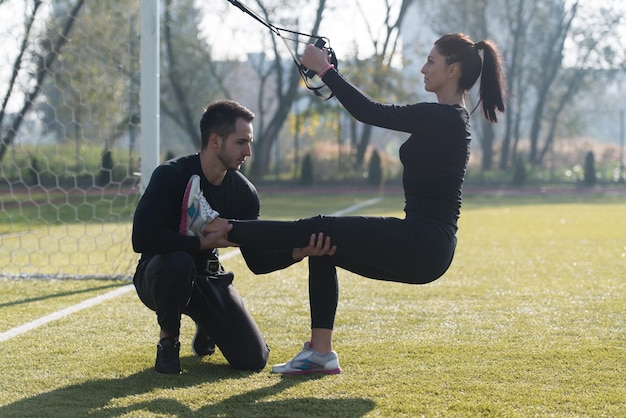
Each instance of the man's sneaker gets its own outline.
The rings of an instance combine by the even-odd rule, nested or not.
[[[330,374],[338,374],[342,372],[338,361],[338,357],[335,351],[325,354],[320,353],[310,348],[310,343],[305,341],[302,351],[296,355],[293,359],[286,363],[275,365],[271,368],[273,373],[277,373],[293,375],[309,374],[313,373]]]
[[[192,175],[189,180],[184,194],[182,205],[180,229],[179,230],[180,234],[190,236],[202,236],[205,226],[219,216],[218,212],[213,210],[205,198],[200,187],[200,177],[197,175]]]
[[[214,354],[215,350],[215,344],[205,332],[201,330],[199,326],[196,323],[196,332],[192,340],[192,350],[195,356],[201,357]]]
[[[155,367],[155,371],[159,374],[169,375],[182,373],[179,356],[180,348],[180,343],[169,336],[161,339],[157,345],[157,353]]]

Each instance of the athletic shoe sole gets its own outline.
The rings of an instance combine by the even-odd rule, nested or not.
[[[339,374],[342,372],[341,368],[336,368],[334,369],[328,369],[330,370],[320,369],[301,370],[286,372],[279,372],[274,371],[272,372],[277,373],[285,375],[298,375],[319,374],[330,375]]]
[[[198,175],[193,175],[188,182],[184,195],[182,202],[181,215],[181,219],[179,233],[182,235],[188,235],[188,214],[190,202],[190,196],[195,196],[197,187],[199,188],[200,179]]]

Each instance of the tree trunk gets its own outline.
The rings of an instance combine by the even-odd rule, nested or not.
[[[273,145],[278,138],[281,130],[287,118],[293,103],[297,95],[297,91],[300,81],[299,69],[294,66],[288,73],[288,79],[284,81],[284,67],[278,47],[285,47],[281,44],[277,45],[276,35],[271,37],[274,48],[275,61],[272,66],[272,73],[276,87],[273,99],[276,107],[269,123],[265,126],[261,124],[259,132],[255,139],[253,156],[249,174],[252,179],[260,178],[268,172],[270,161],[270,152]],[[314,24],[311,33],[317,35],[322,19],[326,0],[319,0]],[[263,10],[266,20],[270,20],[268,12],[258,0],[257,5]],[[260,120],[265,119],[264,110],[265,106],[261,102],[260,107],[261,111]]]
[[[482,137],[480,142],[482,151],[482,170],[485,171],[491,170],[493,166],[493,161],[494,155],[493,146],[495,135],[494,128],[492,124],[486,121],[483,121]]]
[[[10,127],[7,132],[6,136],[1,138],[0,145],[0,161],[2,161],[8,148],[14,141],[20,127],[35,101],[50,69],[54,64],[60,54],[61,50],[69,38],[69,34],[72,28],[76,18],[84,3],[84,0],[79,0],[69,14],[63,26],[63,30],[58,36],[45,56],[39,56],[37,67],[35,80],[33,89],[26,95],[23,106],[17,114]],[[37,9],[41,1],[36,1],[32,16],[33,20]],[[26,39],[22,46],[22,50],[18,59],[19,61],[25,49]],[[15,70],[20,69],[16,62]],[[24,36],[28,37],[29,31]],[[5,111],[3,107],[2,117]]]

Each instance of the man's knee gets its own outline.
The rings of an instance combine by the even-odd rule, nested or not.
[[[259,371],[265,368],[268,362],[269,354],[270,350],[268,346],[264,344],[265,345],[254,352],[250,351],[243,356],[239,359],[234,359],[230,361],[231,367],[238,370],[246,370]]]
[[[171,301],[177,301],[174,303],[186,303],[190,295],[195,272],[193,257],[189,254],[185,252],[175,252],[166,254],[157,255],[150,260],[145,273],[148,281],[148,290],[157,303],[157,305]]]
[[[156,281],[156,287],[161,288],[180,288],[181,283],[185,287],[190,287],[195,274],[195,270],[193,257],[189,254],[185,252],[180,251],[171,253],[158,255],[154,257],[150,262],[147,269],[146,274],[152,277],[152,281]]]

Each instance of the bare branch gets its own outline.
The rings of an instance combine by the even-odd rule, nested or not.
[[[21,110],[19,111],[6,135],[0,143],[0,162],[3,159],[9,146],[12,144],[23,121],[33,105],[37,97],[50,68],[52,68],[58,57],[61,50],[68,40],[68,36],[72,29],[77,16],[84,4],[84,0],[78,0],[70,12],[62,28],[61,32],[57,37],[52,46],[45,56],[39,56],[34,87],[26,96]]]
[[[164,15],[164,33],[166,50],[168,61],[168,78],[173,90],[177,105],[181,110],[180,114],[182,119],[174,119],[178,124],[187,134],[195,146],[199,146],[201,139],[196,128],[196,123],[193,117],[194,113],[190,107],[189,101],[182,85],[183,79],[178,69],[177,57],[174,52],[172,44],[172,38],[171,29],[172,25],[171,18],[171,14],[172,0],[166,0]]]
[[[33,4],[33,9],[25,24],[25,31],[18,55],[14,63],[12,73],[4,100],[0,109],[0,126],[3,126],[3,122],[7,106],[13,91],[14,86],[21,68],[23,57],[27,49],[29,39],[31,30],[36,17],[37,12],[41,4],[41,0],[35,0]]]

